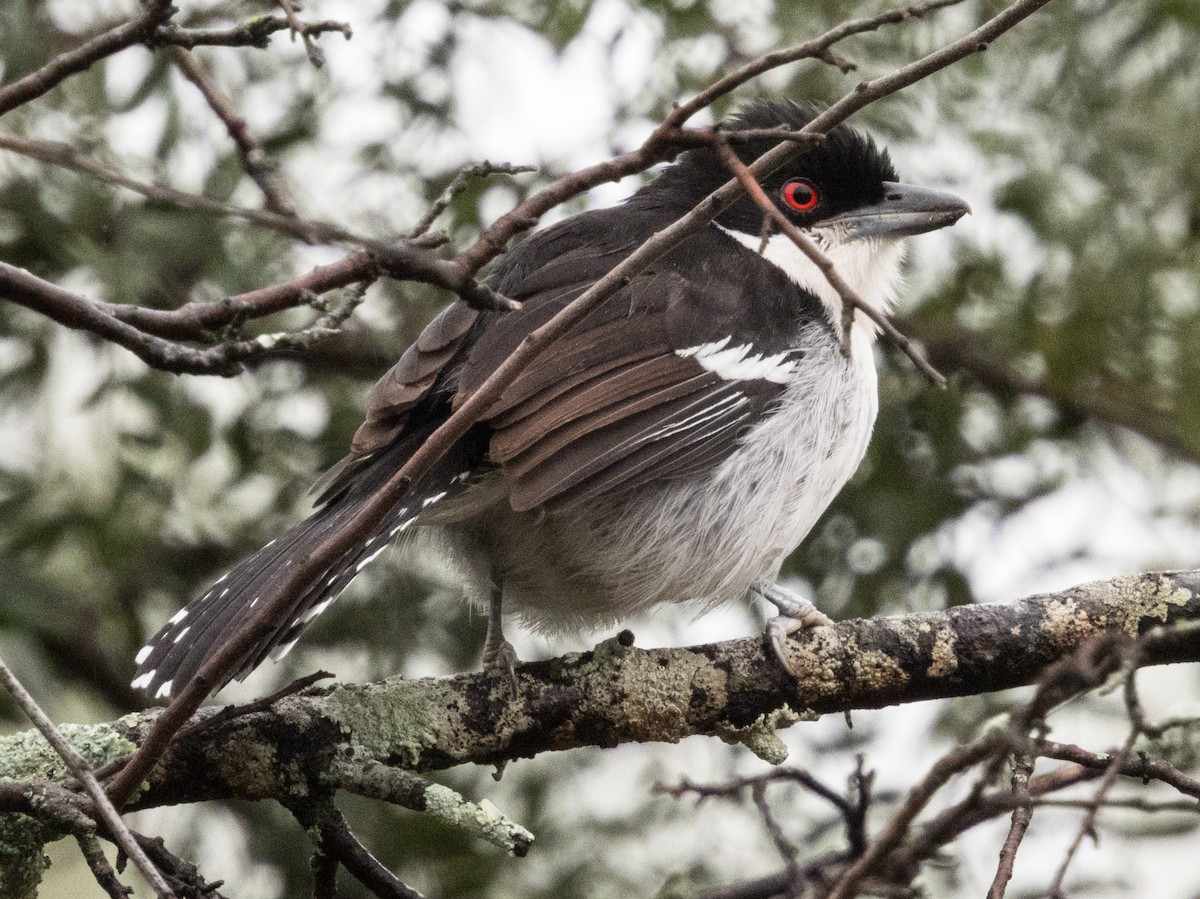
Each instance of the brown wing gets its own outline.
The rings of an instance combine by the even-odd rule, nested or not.
[[[430,322],[413,345],[408,348],[397,363],[376,383],[370,394],[366,418],[353,437],[352,451],[355,456],[369,455],[393,441],[402,432],[411,409],[427,396],[448,361],[460,350],[467,335],[480,313],[459,301],[445,309]]]

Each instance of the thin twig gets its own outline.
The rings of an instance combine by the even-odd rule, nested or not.
[[[1063,896],[1063,885],[1069,867],[1085,837],[1095,834],[1096,822],[1107,795],[1115,785],[1122,767],[1131,754],[1134,744],[1144,731],[1146,717],[1136,690],[1136,668],[1139,660],[1136,647],[1128,653],[1125,666],[1123,691],[1127,715],[1130,721],[1130,728],[1125,741],[1105,770],[1092,798],[1091,803],[1080,823],[1047,890],[1047,896],[1056,899]]]
[[[1018,849],[1024,837],[1032,818],[1033,807],[1030,801],[1028,782],[1034,768],[1034,760],[1030,755],[1019,754],[1014,756],[1011,789],[1014,800],[1017,804],[1013,809],[1009,831],[999,853],[999,861],[996,873],[987,895],[987,899],[1003,899],[1008,883],[1011,879]]]
[[[158,46],[178,46],[189,50],[199,46],[252,47],[262,49],[268,48],[271,35],[280,31],[292,30],[293,26],[283,16],[256,16],[243,24],[220,28],[184,28],[171,23],[161,26],[154,34],[152,43]],[[352,37],[352,28],[347,22],[326,20],[299,23],[299,32],[309,38],[336,31],[348,40]]]
[[[884,829],[840,879],[829,894],[827,899],[850,899],[858,894],[859,885],[893,849],[900,845],[915,818],[927,805],[935,793],[954,776],[991,757],[1006,746],[1006,741],[1002,734],[991,732],[972,742],[955,748],[937,761],[921,781],[911,789]]]
[[[225,96],[194,54],[183,47],[173,46],[167,51],[183,75],[198,89],[210,108],[223,124],[239,155],[244,170],[262,192],[267,209],[279,215],[291,218],[297,218],[295,206],[286,195],[274,168],[270,163],[261,143],[252,135],[246,122],[237,112],[229,98]]]
[[[85,71],[97,62],[130,46],[149,41],[159,27],[174,13],[170,0],[149,0],[140,15],[56,57],[46,64],[8,85],[0,87],[0,116],[46,93],[72,75]]]
[[[140,848],[96,778],[87,762],[65,738],[7,666],[0,660],[0,681],[50,745],[80,782],[96,807],[97,812],[114,841],[133,862],[161,899],[174,899],[175,895],[158,870]]]
[[[791,899],[799,895],[803,880],[803,871],[797,859],[797,847],[788,840],[766,800],[765,791],[766,783],[760,780],[751,787],[752,800],[774,845],[784,864],[788,879],[787,898]]]
[[[740,86],[767,72],[786,64],[809,58],[817,58],[827,62],[827,54],[832,46],[847,37],[875,30],[885,25],[903,22],[913,18],[919,18],[931,11],[958,4],[962,0],[924,0],[869,17],[843,22],[818,37],[794,47],[772,52],[761,56],[708,86],[689,101],[676,107],[661,126],[667,130],[681,126],[695,114]]]
[[[188,899],[227,899],[217,890],[225,883],[221,881],[206,882],[196,866],[169,851],[161,837],[151,837],[135,832],[134,836],[139,846],[152,860],[176,885],[181,894]]]
[[[339,863],[364,886],[381,899],[423,899],[421,894],[404,884],[384,865],[376,859],[354,835],[344,817],[328,796],[318,796],[288,805],[296,818],[313,836],[317,852]]]
[[[319,69],[323,67],[325,62],[323,52],[315,43],[298,15],[299,4],[293,0],[277,0],[285,15],[293,41],[298,35],[303,42],[309,61],[315,68]]]
[[[97,839],[92,834],[75,834],[75,838],[96,882],[111,899],[127,899],[134,892],[132,887],[122,884],[106,857]]]
[[[406,235],[407,239],[415,239],[425,234],[439,215],[452,203],[455,197],[465,189],[473,178],[489,176],[495,174],[517,174],[537,171],[537,166],[519,165],[504,163],[494,163],[485,161],[464,166],[457,172],[443,191]]]

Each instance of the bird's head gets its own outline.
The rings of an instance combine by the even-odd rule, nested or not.
[[[946,227],[970,211],[967,203],[950,194],[901,182],[886,150],[878,147],[872,139],[842,123],[829,131],[822,141],[805,148],[783,166],[759,180],[768,197],[796,225],[810,234],[852,286],[867,300],[887,310],[893,299],[903,253],[903,238]],[[648,190],[692,206],[732,177],[711,147],[686,152]],[[763,255],[824,301],[833,316],[840,319],[840,302],[825,278],[784,235],[771,236]],[[721,127],[728,131],[779,129],[800,130],[821,111],[817,107],[786,102],[753,103]],[[764,212],[745,194],[716,217],[715,224],[748,247],[762,249]],[[771,137],[731,141],[732,148],[747,165],[776,145],[779,140]]]

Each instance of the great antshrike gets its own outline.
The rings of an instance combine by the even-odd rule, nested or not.
[[[820,270],[784,235],[764,232],[762,211],[744,196],[707,227],[657,258],[529,365],[476,426],[416,483],[376,530],[301,590],[270,633],[231,674],[244,677],[270,655],[281,656],[366,565],[395,541],[418,531],[431,534],[456,557],[478,598],[491,601],[484,666],[511,673],[516,657],[501,631],[501,607],[545,631],[610,623],[662,602],[687,603],[700,611],[756,592],[779,607],[766,632],[780,660],[788,632],[830,622],[809,601],[775,584],[780,568],[861,462],[876,416],[875,326],[859,313],[853,320],[849,357],[841,352],[842,301]],[[620,206],[580,214],[535,234],[499,260],[487,283],[523,304],[519,312],[485,312],[458,301],[439,314],[375,387],[350,453],[320,480],[316,512],[234,568],[167,623],[138,654],[134,685],[155,698],[171,697],[286,579],[288,569],[348,522],[442,421],[511,354],[523,338],[587,289],[656,232],[673,223],[731,176],[711,148],[691,149]],[[844,124],[761,182],[780,210],[817,242],[858,295],[886,313],[895,299],[905,237],[950,225],[969,209],[954,196],[900,183],[886,151]],[[801,128],[816,112],[788,102],[752,105],[726,126],[731,129]],[[751,162],[776,142],[768,138],[733,142],[740,158]]]

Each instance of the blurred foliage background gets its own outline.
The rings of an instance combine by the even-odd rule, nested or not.
[[[1200,551],[1200,145],[1194,129],[1200,102],[1200,5],[1176,0],[1058,0],[984,53],[866,110],[854,119],[890,147],[906,179],[960,192],[975,213],[951,231],[917,239],[911,258],[902,323],[952,379],[948,392],[932,389],[899,353],[880,347],[882,410],[867,462],[788,566],[834,618],[993,600],[1128,571],[1197,565]],[[369,387],[448,298],[423,286],[378,283],[342,334],[304,356],[278,356],[231,380],[150,371],[130,354],[0,301],[0,652],[57,720],[106,720],[140,703],[127,686],[135,650],[178,607],[231,564],[304,514],[313,477],[343,454]],[[440,221],[458,245],[546,179],[638,143],[673,103],[739,63],[886,4],[717,0],[489,0],[482,2],[312,0],[304,15],[350,21],[354,38],[321,37],[328,65],[314,70],[299,45],[278,34],[267,49],[206,49],[197,54],[264,144],[299,211],[384,239],[412,225],[461,164],[484,158],[540,166],[537,174],[475,181]],[[664,884],[733,882],[779,866],[753,811],[730,804],[693,805],[649,794],[650,783],[759,770],[744,749],[691,740],[682,745],[548,756],[512,766],[499,786],[483,771],[451,771],[444,778],[471,797],[488,796],[539,835],[534,855],[519,863],[409,813],[348,801],[348,812],[365,842],[414,885],[435,896],[653,896]],[[0,259],[94,298],[165,308],[264,286],[337,256],[263,230],[155,202],[0,150]],[[262,203],[219,123],[165,55],[134,47],[4,117],[4,129],[58,141],[136,176],[250,206]],[[450,672],[477,666],[484,625],[437,563],[398,550],[359,580],[290,657],[225,696],[250,696],[320,666],[348,680]],[[142,814],[141,828],[163,835],[239,898],[305,895],[306,839],[278,808],[235,805]],[[793,757],[839,787],[863,751],[887,798],[934,748],[971,732],[1013,698],[983,697],[859,716],[852,733],[835,721],[792,729]],[[973,2],[839,46],[861,68],[849,77],[816,62],[774,71],[718,107],[718,114],[757,94],[830,102],[862,78],[883,73],[967,30],[1002,4]],[[134,4],[7,0],[0,8],[0,70],[9,82],[135,10]],[[1155,896],[1194,896],[1200,868],[1175,854],[1194,824],[1146,828],[1116,822],[1112,839],[1135,841],[1140,867],[1107,844],[1076,866],[1079,895],[1119,896],[1157,876]],[[631,625],[644,645],[753,634],[763,610],[735,608],[696,623],[673,611]],[[999,839],[993,833],[923,880],[933,895],[981,895]],[[837,841],[827,811],[781,788],[781,818],[806,847]],[[1010,896],[1039,883],[1039,852],[1052,859],[1064,819],[1036,818]],[[273,10],[270,4],[179,1],[181,25],[227,24]],[[1061,726],[1100,736],[1118,720],[1101,699],[1072,706]],[[88,874],[64,851],[45,895],[89,895]],[[596,190],[553,216],[618,201],[637,185],[632,181]],[[591,634],[575,642],[523,639],[522,656],[547,656],[588,645]],[[1196,691],[1195,670],[1162,681],[1161,701]],[[307,315],[295,310],[261,328],[301,324]],[[26,725],[0,700],[9,729]]]

